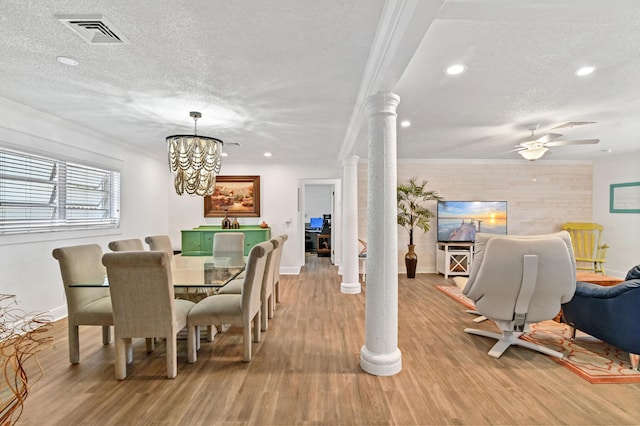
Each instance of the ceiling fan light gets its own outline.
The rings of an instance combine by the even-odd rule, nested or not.
[[[518,152],[522,157],[530,161],[533,161],[541,158],[548,150],[548,148],[544,147],[538,147],[536,148],[532,148],[519,151]]]
[[[586,66],[577,70],[576,73],[577,76],[585,76],[590,74],[594,72],[595,71],[595,67],[590,66]]]
[[[467,67],[466,65],[462,64],[455,64],[450,66],[446,69],[446,73],[449,75],[457,75],[462,73],[466,71]]]

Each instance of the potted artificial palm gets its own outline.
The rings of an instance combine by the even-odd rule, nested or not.
[[[434,216],[433,212],[423,205],[424,202],[443,199],[434,191],[430,191],[426,190],[427,180],[418,183],[416,177],[411,177],[407,183],[398,184],[397,189],[397,202],[398,208],[397,223],[407,230],[409,235],[409,240],[408,251],[405,256],[405,262],[408,278],[415,278],[415,274],[417,263],[417,256],[415,252],[414,238],[414,230],[416,227],[427,233],[430,229],[430,219]]]

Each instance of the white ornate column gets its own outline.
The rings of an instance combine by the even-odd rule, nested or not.
[[[365,342],[360,354],[360,365],[363,370],[373,375],[386,376],[397,374],[402,368],[401,352],[397,346],[398,338],[398,252],[396,192],[397,184],[396,110],[400,97],[392,93],[378,93],[367,98],[367,109],[369,120],[368,147],[368,217],[366,277]]]
[[[342,270],[342,275],[341,292],[347,294],[359,294],[361,291],[361,285],[359,279],[358,236],[358,205],[357,182],[357,170],[358,156],[351,156],[343,160],[343,191],[342,195],[343,201],[343,221],[342,260],[341,264]]]

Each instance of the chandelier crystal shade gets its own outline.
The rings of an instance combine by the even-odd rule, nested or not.
[[[185,193],[192,195],[207,196],[213,194],[215,188],[216,176],[220,172],[223,141],[215,138],[197,135],[197,119],[201,117],[200,112],[190,112],[190,116],[194,119],[194,135],[173,135],[166,138],[168,153],[168,158],[171,171],[175,174],[174,187],[178,195]]]

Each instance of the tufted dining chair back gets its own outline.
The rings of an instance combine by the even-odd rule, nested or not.
[[[121,380],[125,379],[127,362],[132,359],[132,338],[166,338],[166,348],[167,378],[174,378],[177,373],[177,333],[186,326],[188,312],[196,304],[187,300],[175,299],[169,257],[164,251],[125,251],[121,252],[106,253],[101,260],[106,267],[109,280],[109,288],[112,298],[116,349],[116,379]]]
[[[163,251],[167,253],[170,259],[173,257],[174,253],[172,244],[169,235],[156,235],[152,236],[146,236],[145,241],[149,246],[150,251]]]
[[[245,234],[241,232],[216,232],[213,237],[212,254],[218,261],[226,263],[229,266],[235,266],[244,264],[244,256]]]
[[[242,325],[243,331],[244,361],[249,362],[252,357],[251,333],[253,328],[253,342],[259,342],[261,334],[261,290],[267,262],[267,256],[273,251],[273,245],[269,240],[255,245],[249,253],[243,281],[242,293],[230,294],[218,294],[210,296],[198,302],[189,313],[187,337],[188,357],[188,363],[194,363],[197,358],[197,351],[200,347],[199,332],[199,327],[219,324]]]
[[[273,270],[273,274],[274,296],[275,294],[274,301],[278,303],[280,302],[280,269],[281,261],[285,243],[288,238],[288,234],[283,234],[278,237],[282,239],[281,240],[279,249],[276,254],[275,264]]]
[[[68,313],[68,330],[69,360],[73,365],[80,361],[79,348],[79,325],[86,325],[103,326],[103,344],[109,344],[111,340],[110,327],[113,323],[112,306],[108,288],[95,288],[89,287],[83,288],[71,287],[70,284],[98,284],[103,283],[106,275],[106,268],[101,264],[102,250],[98,244],[89,244],[57,248],[53,250],[52,256],[58,261],[64,286]]]
[[[144,249],[143,242],[139,239],[125,239],[123,240],[118,240],[109,242],[108,246],[110,250],[115,252],[122,251],[143,251]]]

